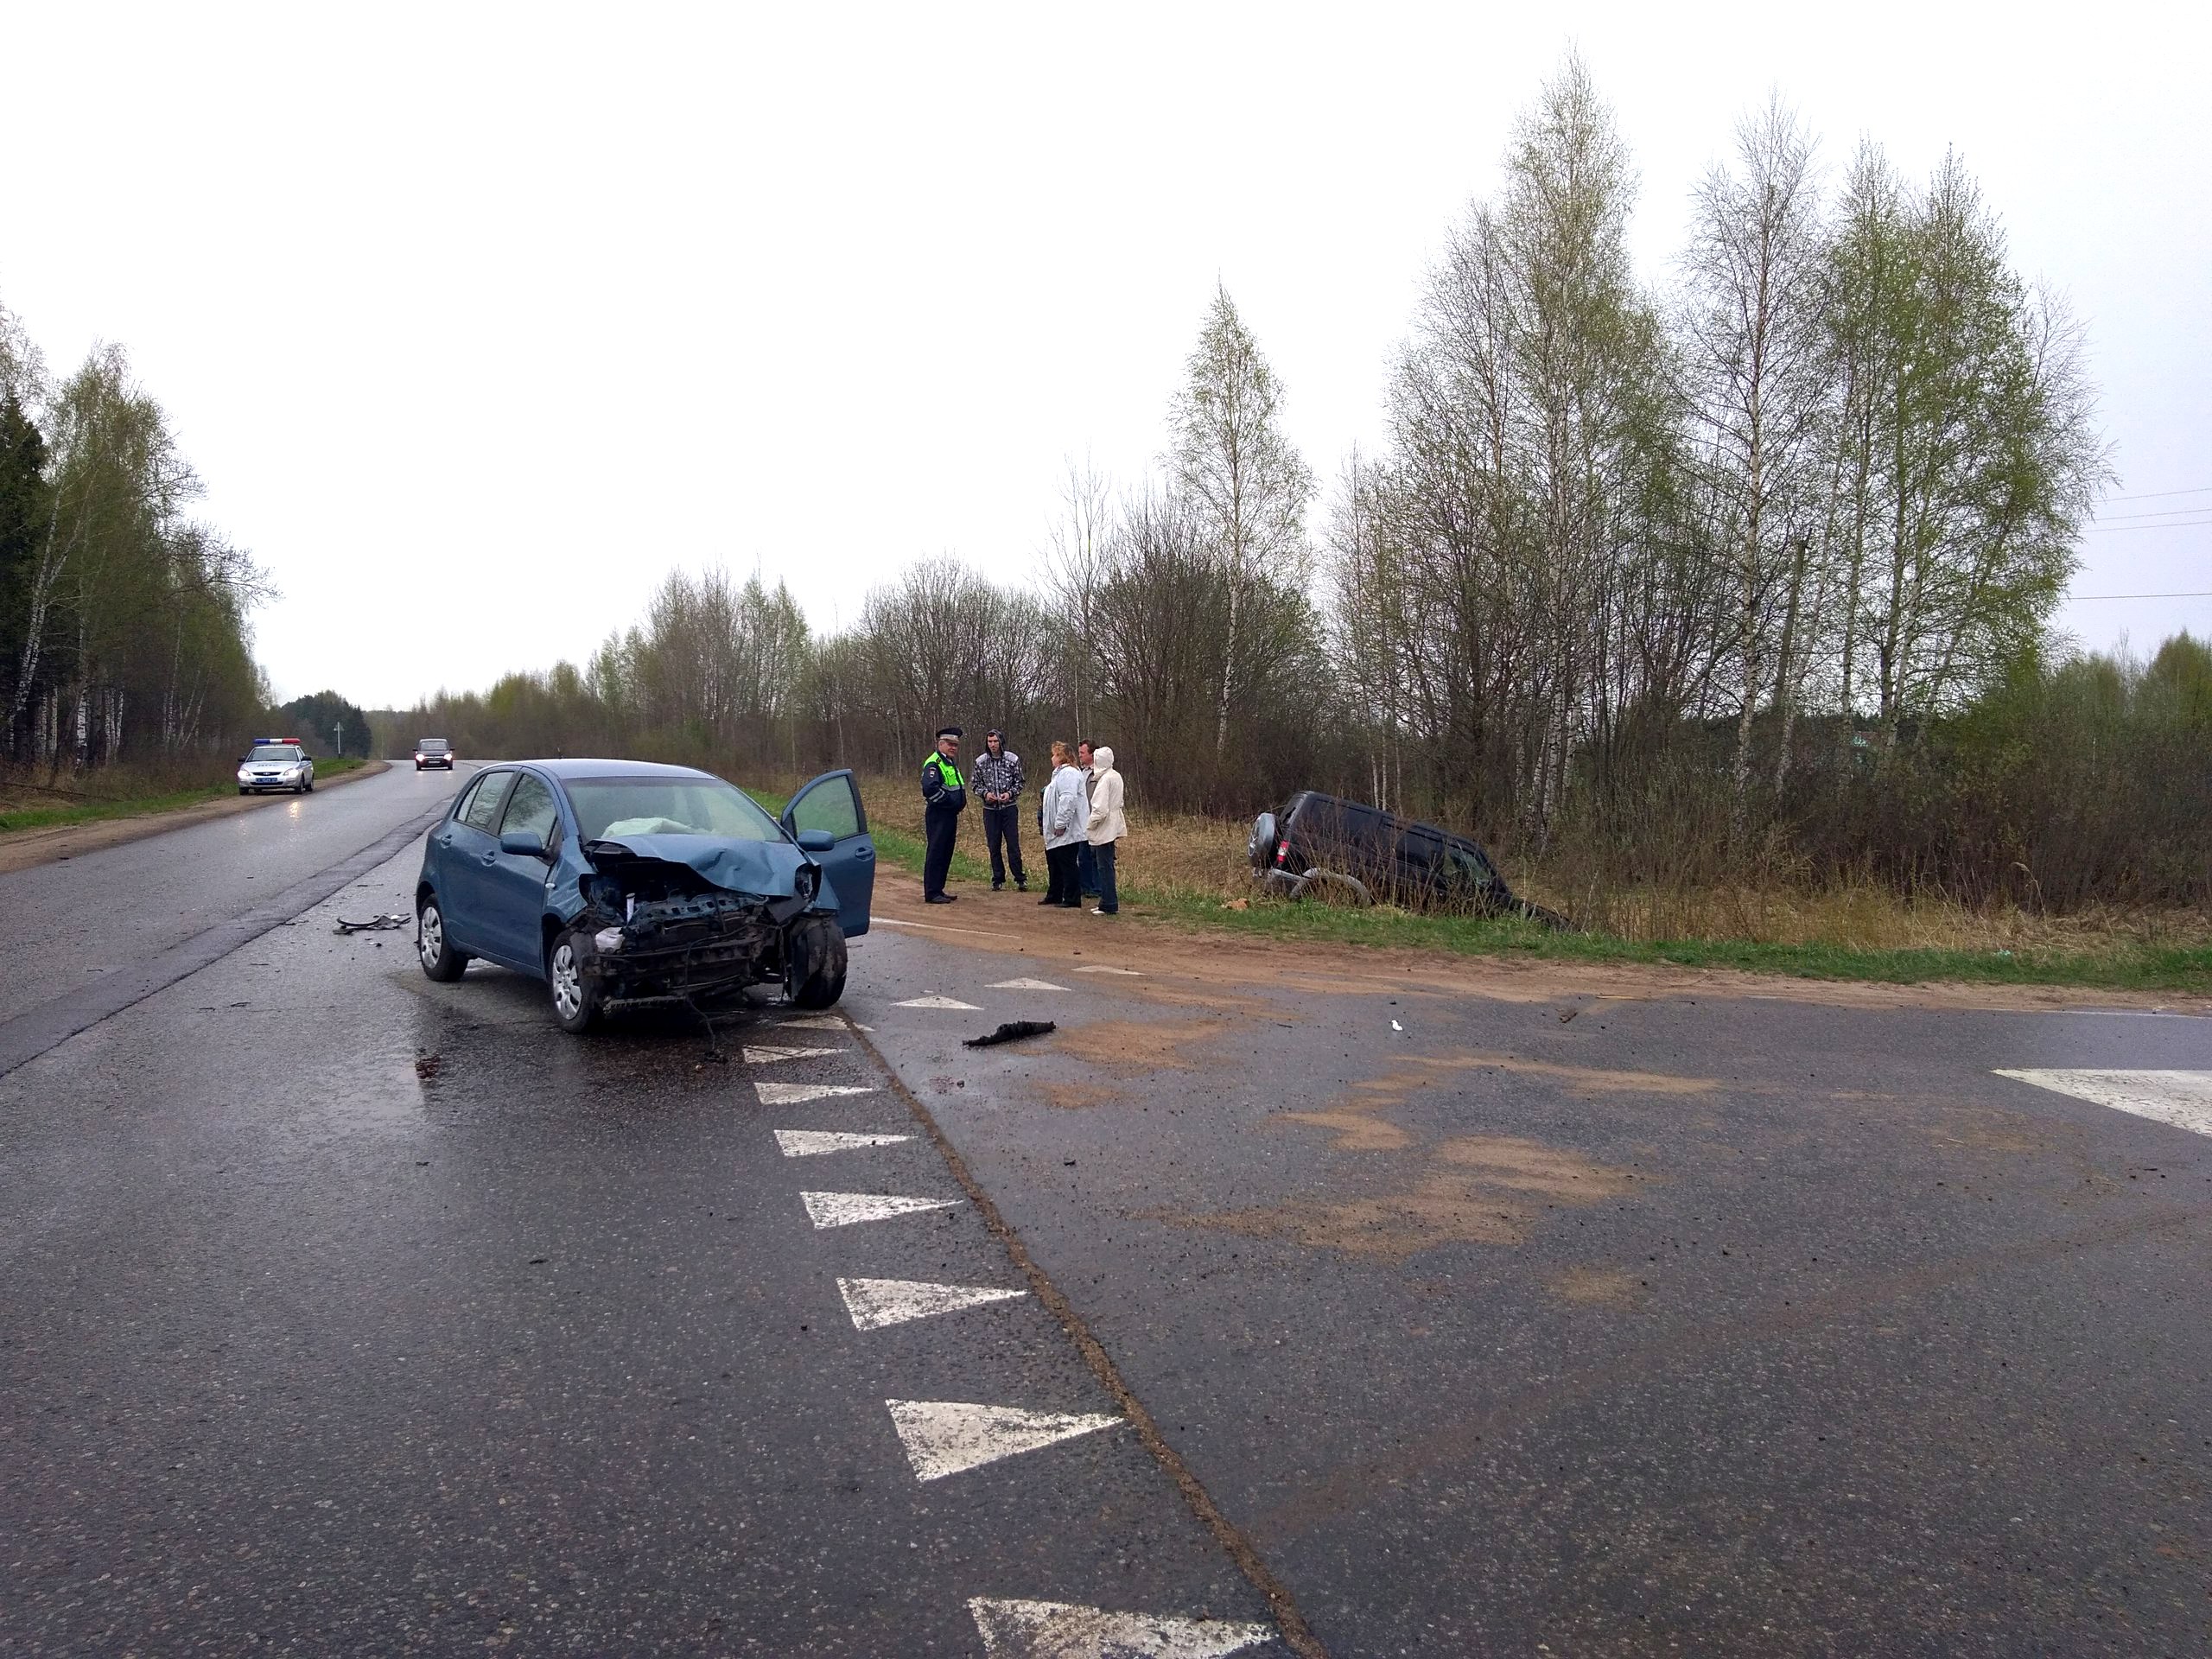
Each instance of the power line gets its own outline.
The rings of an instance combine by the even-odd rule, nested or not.
[[[2105,534],[2212,526],[2212,518],[2203,518],[2176,523],[2120,524],[2086,527],[2082,534]]]
[[[2153,600],[2212,597],[2212,589],[2200,592],[2105,594],[2096,595],[2069,594],[2063,597],[2069,602],[2078,601],[2129,600]]]
[[[2204,504],[2193,508],[2158,510],[2101,516],[2099,522],[2173,518],[2212,512],[2212,504]]]
[[[2106,499],[2112,501],[2131,501],[2154,499],[2169,499],[2176,496],[2202,494],[2212,494],[2212,486],[2193,488],[2110,497]]]

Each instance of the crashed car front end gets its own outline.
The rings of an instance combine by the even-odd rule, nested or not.
[[[724,842],[705,837],[658,836],[592,841],[582,849],[592,868],[577,883],[582,904],[573,922],[584,945],[579,969],[607,1002],[689,1001],[733,995],[750,985],[782,982],[788,969],[793,927],[806,912],[832,903],[820,868],[795,849],[772,844]]]

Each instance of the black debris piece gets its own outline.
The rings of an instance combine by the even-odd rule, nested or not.
[[[1055,1021],[1024,1020],[1003,1022],[991,1033],[966,1040],[963,1046],[980,1048],[1047,1034],[1056,1030]]]
[[[408,918],[399,913],[385,913],[365,920],[350,920],[340,917],[333,931],[340,935],[365,931],[402,930],[408,925]]]

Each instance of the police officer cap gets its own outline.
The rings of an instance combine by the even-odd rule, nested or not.
[[[938,728],[936,734],[938,738],[951,737],[957,739],[964,735],[963,728],[956,725],[950,725]]]

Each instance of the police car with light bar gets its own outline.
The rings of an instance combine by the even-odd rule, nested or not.
[[[238,766],[236,775],[239,795],[279,791],[302,793],[312,791],[314,785],[314,763],[296,738],[257,738]]]

